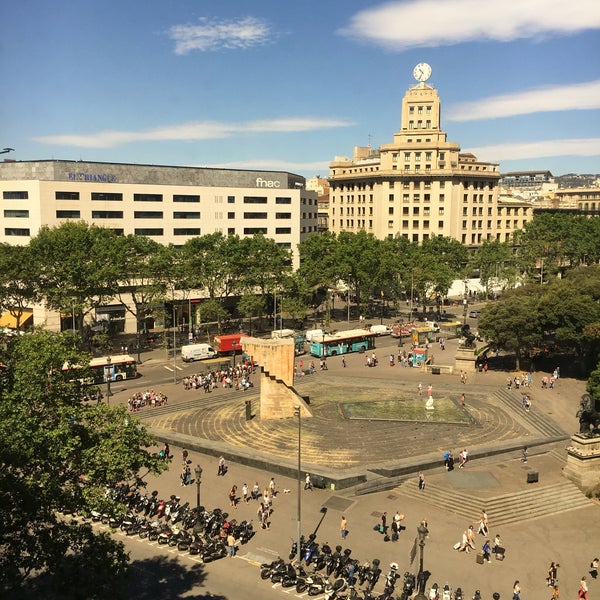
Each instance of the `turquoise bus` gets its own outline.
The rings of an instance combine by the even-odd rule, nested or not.
[[[310,342],[310,354],[317,357],[323,357],[332,356],[354,352],[364,352],[375,348],[375,341],[376,335],[364,329],[357,329],[355,330],[341,331],[334,334],[326,334],[312,338]]]

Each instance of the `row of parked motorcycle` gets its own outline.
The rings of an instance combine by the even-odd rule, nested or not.
[[[159,545],[166,545],[199,557],[207,563],[227,556],[227,538],[230,532],[239,544],[246,544],[255,534],[252,522],[229,519],[229,514],[218,508],[209,511],[203,507],[191,507],[188,501],[182,504],[179,496],[173,495],[167,500],[159,498],[157,490],[147,494],[120,486],[108,493],[114,500],[126,506],[126,513],[121,517],[116,517],[94,511],[88,517],[94,522],[101,522],[130,536],[136,535],[143,539],[157,541]]]
[[[307,592],[308,596],[323,595],[326,600],[409,600],[417,588],[417,576],[407,571],[402,577],[398,571],[399,565],[393,561],[383,582],[384,588],[382,592],[374,592],[375,586],[381,578],[382,572],[379,559],[362,563],[351,556],[351,548],[344,549],[339,545],[333,549],[326,543],[319,545],[315,540],[315,535],[311,534],[308,539],[301,537],[300,560],[297,560],[297,542],[293,540],[288,561],[280,558],[270,563],[261,564],[260,575],[261,579],[280,584],[282,588],[295,588],[297,593]],[[435,582],[430,588],[427,597],[431,600],[464,600],[463,593],[460,587],[453,591],[447,583],[442,589]],[[476,590],[472,600],[482,600],[480,591]],[[402,578],[401,588],[396,584]]]

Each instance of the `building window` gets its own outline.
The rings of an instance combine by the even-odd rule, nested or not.
[[[235,212],[228,212],[227,214],[227,218],[230,219],[235,219]]]
[[[7,218],[28,218],[29,216],[29,210],[24,210],[26,209],[21,210],[15,209],[6,209],[8,210],[4,210],[4,217]]]
[[[291,213],[285,212],[276,212],[275,217],[277,219],[291,219],[292,217]]]
[[[92,211],[92,219],[123,219],[123,211]]]
[[[176,219],[200,219],[200,212],[181,212],[175,211],[177,212],[173,212],[173,218]]]
[[[165,231],[161,228],[136,228],[134,231],[135,235],[148,236],[163,236]]]
[[[248,204],[267,204],[267,197],[266,197],[244,196],[243,201],[243,203]]]
[[[393,215],[394,213],[394,207],[388,207],[388,213],[389,215]]]
[[[80,211],[78,210],[57,210],[56,213],[56,218],[59,219],[79,219],[80,217]]]
[[[227,232],[229,236],[230,235],[234,235],[235,233],[235,228],[228,228]]]
[[[5,228],[4,230],[5,236],[9,237],[10,236],[16,236],[23,237],[30,236],[30,229],[28,228]]]
[[[444,215],[444,207],[439,207],[438,210],[438,214],[440,215]]]
[[[409,194],[403,194],[403,201],[404,203],[408,203],[410,200]]]
[[[423,228],[425,229],[429,229],[429,220],[424,220],[423,223]]]
[[[244,228],[243,232],[246,235],[262,234],[266,235],[267,233],[267,228],[265,227],[256,227],[254,228]]]
[[[235,203],[235,196],[228,196],[227,199],[227,203],[231,204]]]
[[[394,200],[394,194],[389,194],[388,199],[389,201],[393,202]]]
[[[414,111],[415,107],[414,106],[410,106],[409,108],[409,112],[410,114],[414,114],[415,110]]]
[[[421,152],[415,152],[415,159],[416,161],[420,161],[421,159]]]
[[[438,229],[443,229],[444,227],[444,221],[440,220],[439,222],[438,220]]]
[[[420,202],[420,194],[417,193],[413,195],[413,201],[416,202]]]
[[[291,231],[291,227],[277,227],[275,231],[276,234],[291,234],[292,230]]]
[[[123,201],[123,193],[105,193],[91,192],[91,201]]]
[[[413,214],[414,216],[418,216],[419,214],[419,207],[417,206],[415,207],[413,207]]]
[[[407,220],[403,220],[402,223],[402,228],[404,229],[408,229],[409,225],[409,221]]]
[[[291,204],[291,197],[276,197],[275,202],[277,204]]]
[[[58,200],[79,200],[80,197],[79,192],[55,191],[55,199]]]
[[[410,156],[411,158],[410,152],[405,152],[404,155],[404,160],[406,161],[410,161]]]
[[[28,192],[26,191],[4,191],[3,194],[3,199],[7,200],[12,199],[28,199]]]
[[[200,196],[198,195],[173,195],[173,202],[184,203],[199,203],[200,201]]]
[[[200,228],[174,228],[173,233],[173,235],[178,236],[200,236],[201,234],[200,232]]]
[[[403,207],[403,211],[402,214],[405,215],[409,215],[409,207],[405,206],[407,207]]]
[[[163,211],[134,211],[134,219],[163,219]]]
[[[143,194],[134,194],[133,199],[135,201],[154,202],[163,202],[163,194],[155,194],[145,193]]]
[[[388,228],[393,228],[394,226],[394,221],[392,220],[388,220]]]

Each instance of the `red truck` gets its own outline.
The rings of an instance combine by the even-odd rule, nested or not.
[[[218,335],[214,337],[213,347],[219,355],[229,355],[234,353],[241,354],[242,352],[241,338],[250,337],[246,334],[241,333],[241,334]]]

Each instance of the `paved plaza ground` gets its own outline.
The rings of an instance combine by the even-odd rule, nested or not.
[[[530,393],[534,404],[529,414],[522,409],[519,392],[505,390],[506,372],[472,373],[464,386],[457,375],[430,375],[420,370],[387,365],[391,340],[382,338],[377,351],[381,359],[378,367],[367,368],[361,355],[349,355],[345,369],[338,357],[328,360],[329,369],[297,380],[297,391],[309,397],[314,417],[302,419],[302,479],[305,471],[326,478],[328,488],[301,492],[303,533],[309,533],[319,524],[318,540],[338,542],[340,515],[347,516],[350,533],[345,543],[362,562],[377,557],[386,565],[398,561],[401,572],[418,568],[409,558],[419,521],[426,518],[430,532],[425,549],[425,567],[431,574],[430,582],[462,587],[470,598],[476,588],[488,599],[495,590],[508,599],[515,579],[521,580],[523,600],[551,597],[544,578],[550,561],[560,562],[559,578],[562,598],[575,597],[580,577],[587,573],[590,560],[600,554],[600,506],[587,498],[562,476],[570,436],[579,428],[575,415],[585,382],[561,377],[555,390],[540,390],[541,373],[535,373]],[[239,557],[256,564],[286,554],[297,527],[297,420],[260,421],[258,389],[242,392],[218,389],[211,394],[183,390],[181,384],[165,383],[162,390],[169,395],[169,407],[143,409],[137,414],[159,439],[170,441],[174,459],[171,469],[151,485],[167,496],[174,492],[195,503],[196,486],[179,487],[180,447],[189,448],[193,463],[203,465],[202,504],[225,507],[229,486],[258,481],[262,487],[275,475],[280,492],[275,500],[271,531],[260,531],[250,543],[241,549]],[[435,423],[372,419],[349,420],[339,406],[345,402],[417,397],[417,384],[433,385],[434,396],[447,398],[470,416],[468,423]],[[506,561],[480,565],[475,562],[475,554],[457,553],[452,547],[469,524],[475,524],[484,507],[490,516],[490,536],[500,532],[507,549]],[[397,543],[386,542],[372,528],[385,510],[390,518],[398,510],[406,515],[405,527]],[[442,454],[449,450],[457,453],[467,447],[471,459],[465,468],[447,473],[442,464]],[[453,364],[455,345],[448,343],[446,351],[435,350],[437,364]],[[256,504],[237,507],[235,518],[256,518]],[[226,456],[231,467],[225,478],[217,478],[217,457]],[[417,472],[424,471],[426,490],[417,490]],[[600,594],[600,584],[590,581],[590,599]],[[521,450],[526,444],[530,449],[528,464],[521,463]],[[128,391],[116,389],[115,402],[125,402]],[[253,418],[246,421],[245,400],[251,400]],[[529,471],[539,472],[538,483],[526,483]],[[146,360],[146,368],[161,362],[160,356]],[[351,476],[361,480],[357,486],[346,485]],[[458,402],[462,393],[467,397],[464,409]],[[191,373],[200,364],[184,367]],[[321,508],[328,508],[321,524]],[[480,547],[485,539],[480,535],[477,541]]]

